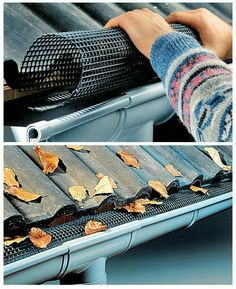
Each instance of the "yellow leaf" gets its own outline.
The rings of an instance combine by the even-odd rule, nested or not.
[[[98,183],[95,188],[95,190],[94,195],[105,194],[111,194],[113,193],[113,189],[110,181],[108,177],[109,176],[103,176]]]
[[[87,222],[85,226],[85,235],[88,235],[103,231],[107,229],[107,225],[104,224],[100,222],[92,220],[91,220]]]
[[[131,154],[130,154],[127,152],[123,150],[119,152],[117,152],[118,157],[119,155],[120,157],[123,161],[124,161],[126,165],[134,167],[138,169],[140,169],[140,166],[138,160]]]
[[[169,197],[168,193],[164,184],[157,180],[158,181],[150,180],[149,179],[148,184],[149,186],[157,192],[163,197],[166,199]]]
[[[18,187],[20,186],[19,182],[16,179],[16,175],[12,170],[8,168],[4,168],[4,183],[9,186],[13,186]]]
[[[203,194],[210,195],[208,193],[208,189],[203,188],[192,185],[191,184],[190,189],[194,192],[202,192]]]
[[[82,150],[84,147],[85,146],[79,145],[66,145],[67,148],[78,151]]]
[[[110,182],[113,189],[119,188],[118,187],[116,183],[113,178],[109,177]],[[99,173],[95,175],[100,179],[101,179],[105,176],[101,173]]]
[[[176,177],[181,176],[182,176],[181,172],[177,170],[174,166],[170,164],[171,165],[166,165],[165,168],[170,174]]]
[[[32,227],[28,234],[29,237],[32,243],[38,248],[46,248],[49,243],[50,243],[52,238],[51,235],[45,232],[39,228],[33,227]]]
[[[135,202],[143,205],[160,205],[164,202],[155,200],[143,199],[138,199],[136,200],[135,201]]]
[[[84,200],[85,199],[87,195],[87,191],[85,187],[83,186],[72,186],[70,187],[69,188],[69,192],[74,199],[80,202]]]
[[[4,188],[4,191],[9,194],[13,196],[14,196],[20,200],[27,202],[35,201],[41,199],[42,197],[42,196],[25,190],[21,188],[13,186],[12,186],[8,188]]]
[[[127,212],[132,213],[142,213],[142,214],[146,212],[145,207],[144,205],[138,202],[134,201],[134,202],[128,204],[118,208],[121,209],[125,209]]]
[[[231,166],[223,164],[223,163],[220,156],[219,151],[212,147],[205,147],[204,150],[207,151],[207,152],[213,161],[220,167],[225,171],[227,172],[231,170]]]
[[[15,243],[19,244],[20,243],[24,241],[24,240],[28,238],[28,236],[16,236],[12,238],[8,237],[10,238],[6,237],[4,239],[4,244],[5,246],[9,246]]]
[[[59,158],[55,154],[48,152],[43,151],[40,147],[41,146],[35,146],[35,151],[38,155],[43,166],[43,173],[48,174],[48,173],[52,173],[57,169],[59,162]]]

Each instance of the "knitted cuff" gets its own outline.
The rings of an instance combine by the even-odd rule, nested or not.
[[[179,57],[183,54],[187,52],[188,50],[200,47],[202,46],[192,37],[180,32],[171,32],[161,36],[156,40],[152,46],[150,56],[150,60],[152,67],[157,74],[161,79],[164,84],[167,73],[169,68],[172,63]]]

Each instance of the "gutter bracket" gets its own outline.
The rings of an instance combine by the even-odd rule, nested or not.
[[[190,227],[197,221],[199,213],[199,209],[198,209],[194,211],[193,216],[189,224],[187,224],[189,225],[185,227],[188,228]]]

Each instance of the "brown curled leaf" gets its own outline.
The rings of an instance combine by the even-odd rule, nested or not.
[[[176,177],[181,176],[182,176],[181,172],[176,169],[173,165],[169,164],[170,165],[166,165],[165,168],[170,174]]]
[[[157,180],[158,181],[150,180],[149,179],[148,184],[153,190],[157,192],[163,197],[166,199],[170,197],[169,196],[165,186],[163,183]]]
[[[79,202],[82,202],[87,196],[87,191],[85,187],[83,186],[73,186],[69,187],[69,192],[73,198]]]
[[[85,235],[88,235],[103,231],[104,231],[108,228],[107,225],[104,224],[100,222],[92,220],[91,220],[87,222],[85,226]]]
[[[128,212],[131,213],[140,213],[142,214],[146,212],[145,206],[141,203],[134,201],[134,202],[127,204],[121,207],[118,208],[120,209],[124,209]]]
[[[37,194],[27,191],[22,188],[17,187],[13,186],[9,187],[4,187],[4,191],[9,194],[17,198],[22,201],[28,202],[37,201],[37,200],[39,201],[42,197],[41,195]]]
[[[4,246],[9,246],[15,243],[19,244],[20,243],[24,241],[24,240],[28,238],[28,236],[16,236],[11,238],[9,237],[10,238],[6,237],[4,239]]]
[[[109,179],[108,176],[103,176],[99,181],[97,185],[95,187],[94,195],[105,194],[112,194],[114,192],[113,189],[113,188]]]
[[[124,161],[126,165],[134,167],[138,169],[140,169],[140,166],[138,160],[131,154],[130,154],[127,152],[123,150],[119,152],[117,152],[117,155]]]
[[[214,162],[225,171],[227,172],[231,170],[231,166],[223,164],[222,160],[221,159],[220,153],[215,148],[211,147],[205,147],[204,149],[209,155]]]
[[[40,147],[41,146],[35,146],[34,150],[35,150],[38,155],[43,166],[43,173],[48,174],[48,173],[52,173],[57,169],[59,162],[59,158],[55,154],[48,152],[43,151]]]
[[[67,148],[78,151],[83,150],[84,146],[80,145],[66,145]]]
[[[144,205],[160,205],[164,202],[155,200],[143,199],[138,199],[134,201],[136,202],[134,203],[138,203]]]
[[[45,232],[39,228],[33,227],[32,227],[28,233],[28,237],[29,237],[31,242],[38,248],[46,248],[48,244],[50,244],[52,238],[51,235]]]
[[[18,181],[17,182],[16,175],[12,170],[8,168],[4,168],[4,184],[9,185],[7,186],[11,186],[20,187],[20,183]]]
[[[118,187],[116,183],[113,178],[109,177],[110,182],[113,189],[119,188]],[[99,173],[95,175],[100,179],[101,179],[105,176],[101,173]]]
[[[206,195],[209,195],[208,190],[208,189],[203,188],[192,185],[191,184],[190,189],[194,192],[201,192]]]

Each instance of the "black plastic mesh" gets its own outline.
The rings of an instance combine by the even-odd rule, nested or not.
[[[173,210],[203,201],[232,191],[232,183],[229,182],[212,185],[209,189],[209,195],[203,195],[198,193],[194,193],[190,191],[184,191],[173,194],[159,206],[146,206],[146,212],[143,214],[132,214],[120,211],[119,210],[106,212],[92,215],[82,216],[77,220],[50,228],[46,228],[45,230],[52,235],[52,240],[47,249],[50,249],[58,246],[67,241],[82,237],[84,234],[84,226],[87,221],[92,219],[103,222],[105,224],[110,228],[136,220],[142,219],[167,212]],[[6,247],[4,245],[4,265],[8,264],[36,254],[45,251],[46,249],[38,249],[31,244],[29,240],[26,240],[19,244]]]
[[[148,60],[137,50],[125,32],[120,29],[100,29],[100,30],[68,32],[44,35],[36,40],[27,52],[22,64],[20,75],[20,88],[26,90],[31,90],[57,88],[61,87],[69,89],[71,88],[72,92],[70,100],[79,97],[94,95],[98,95],[131,87],[136,84],[140,84],[154,77],[155,75]],[[173,24],[173,28],[196,38],[196,34],[188,27],[178,24]]]

